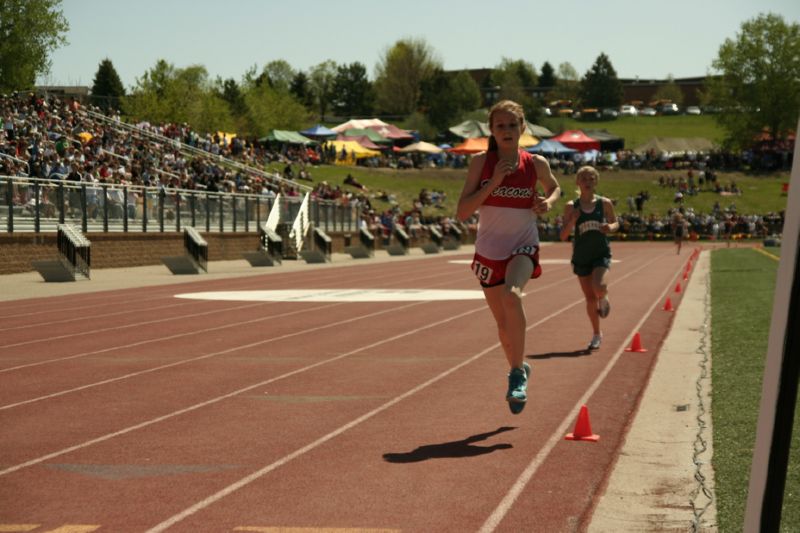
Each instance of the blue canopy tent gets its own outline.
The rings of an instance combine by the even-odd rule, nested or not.
[[[545,139],[532,147],[526,148],[526,152],[537,154],[548,154],[562,155],[573,154],[577,152],[577,150],[567,147],[560,142],[547,139]]]
[[[298,132],[306,137],[317,138],[331,139],[337,137],[337,132],[330,129],[321,124],[318,124],[305,130]]]

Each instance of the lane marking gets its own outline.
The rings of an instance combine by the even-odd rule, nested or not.
[[[305,302],[389,302],[422,301],[469,300],[482,300],[484,296],[481,290],[405,289],[342,289],[313,289],[279,290],[225,291],[204,292],[175,294],[176,298],[200,300],[233,301]]]
[[[537,454],[523,471],[493,512],[479,530],[479,533],[489,533],[494,531],[509,511],[534,475],[547,458],[554,447],[561,441],[575,419],[575,415],[599,387],[624,353],[628,338],[626,337],[617,351],[586,391],[577,401],[567,415],[561,422],[556,430]],[[637,332],[643,323],[650,317],[653,311],[660,303],[671,289],[673,283],[681,275],[679,270],[666,285],[660,296],[654,300],[650,307],[632,330]],[[612,285],[622,281],[623,277]]]
[[[202,510],[234,492],[257,480],[272,471],[313,450],[334,438],[433,384],[480,358],[484,355],[499,348],[501,344],[497,342],[447,370],[383,404],[274,462],[228,486],[151,528],[146,533],[160,533],[188,517]],[[582,297],[526,327],[526,333],[536,327],[563,313],[569,309],[585,302]],[[560,441],[574,415],[570,414],[557,429],[550,440],[555,441],[545,452],[537,455],[543,461],[557,441]],[[663,253],[615,281],[612,285],[616,284],[654,263],[667,254]],[[442,323],[474,313],[480,309],[476,309],[459,314],[430,326],[437,326]],[[571,276],[546,287],[549,288],[574,278]],[[386,340],[388,341],[403,337],[414,332],[409,332]],[[661,296],[653,302],[649,312],[660,302]],[[516,499],[518,491],[509,502],[509,508]],[[506,514],[507,508],[499,516],[498,521]],[[618,358],[624,347],[623,345],[614,361]],[[611,370],[608,366],[604,376]],[[512,490],[519,484],[519,479]],[[510,499],[508,495],[503,501]],[[497,510],[492,516],[498,515]],[[537,292],[543,288],[531,292]]]
[[[780,261],[780,257],[770,253],[765,250],[761,248],[754,247],[752,249],[774,260],[779,261]]]
[[[254,531],[257,533],[401,533],[403,529],[379,529],[360,527],[272,527],[250,526],[233,527],[233,531]]]
[[[571,265],[571,259],[567,258],[565,259],[544,259],[540,260],[540,264],[545,265]],[[453,260],[448,262],[455,264],[472,265],[472,259],[464,259],[462,260]],[[611,263],[619,263],[623,261],[616,259],[612,259]]]
[[[258,533],[401,533],[403,529],[379,529],[359,527],[272,527],[250,526],[233,527],[233,531],[254,531]]]

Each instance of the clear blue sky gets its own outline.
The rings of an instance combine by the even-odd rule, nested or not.
[[[380,56],[399,39],[410,37],[425,39],[447,70],[494,67],[504,58],[528,60],[539,71],[546,60],[555,68],[568,61],[582,77],[602,52],[608,55],[619,77],[644,79],[706,75],[724,39],[735,38],[743,22],[765,12],[780,14],[788,23],[800,22],[800,0],[675,0],[668,2],[565,0],[414,0],[358,2],[346,0],[63,0],[62,10],[69,23],[68,44],[53,52],[51,73],[37,82],[52,85],[91,85],[100,62],[109,57],[127,89],[161,58],[180,68],[196,64],[204,65],[211,76],[240,80],[247,69],[255,65],[259,71],[272,60],[284,59],[295,69],[304,71],[328,59],[344,65],[358,61],[365,65],[371,80]]]

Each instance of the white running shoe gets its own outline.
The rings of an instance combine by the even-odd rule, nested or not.
[[[594,334],[588,346],[589,351],[590,350],[595,350],[599,349],[601,344],[602,338],[602,334]]]

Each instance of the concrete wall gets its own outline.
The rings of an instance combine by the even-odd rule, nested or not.
[[[178,232],[152,233],[90,233],[85,235],[91,243],[91,269],[99,269],[162,264],[161,257],[183,255],[183,234]],[[58,254],[56,243],[56,232],[50,233],[26,233],[0,234],[0,275],[32,271],[31,261],[57,258]],[[257,250],[259,246],[257,233],[202,233],[203,238],[208,242],[209,261],[244,259],[241,252]],[[346,242],[351,235],[338,232],[328,234],[332,241],[332,252],[343,254]],[[358,244],[358,234],[352,234],[351,244]],[[411,246],[419,246],[423,241],[411,241]],[[381,249],[380,239],[376,239],[376,248]]]

